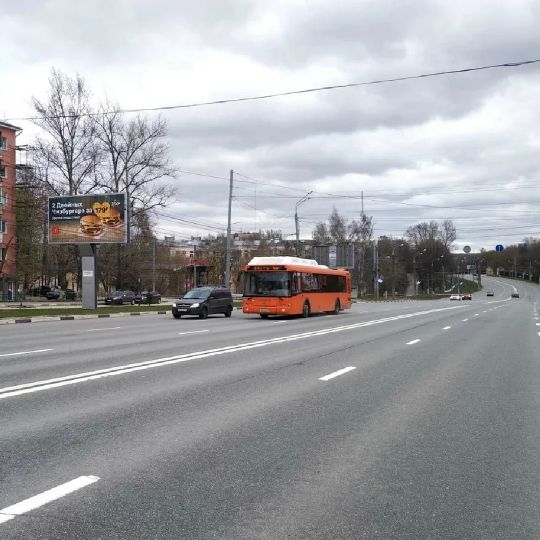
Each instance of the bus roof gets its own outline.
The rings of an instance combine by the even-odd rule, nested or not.
[[[287,256],[276,256],[274,257],[253,257],[247,266],[279,265],[285,266],[286,265],[302,266],[306,266],[324,269],[328,269],[327,265],[319,265],[316,260],[312,259],[305,259],[297,257]]]

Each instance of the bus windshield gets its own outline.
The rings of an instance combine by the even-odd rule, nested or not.
[[[291,274],[285,271],[265,272],[247,272],[245,275],[244,296],[269,296],[278,297],[291,295]]]

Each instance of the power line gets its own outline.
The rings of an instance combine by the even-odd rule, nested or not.
[[[495,64],[425,73],[421,74],[366,81],[324,86],[266,94],[236,98],[222,99],[210,101],[165,106],[149,107],[116,110],[115,113],[126,113],[151,112],[191,108],[240,102],[272,99],[273,98],[341,89],[398,82],[418,79],[460,74],[494,69],[518,67],[538,63],[540,59],[533,59],[524,61]],[[31,121],[47,119],[72,118],[75,116],[67,114],[68,115],[55,115],[39,117],[30,117],[8,118],[7,121]],[[108,112],[78,114],[77,117],[92,117],[110,114]]]

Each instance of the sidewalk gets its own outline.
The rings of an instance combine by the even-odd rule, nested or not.
[[[82,304],[81,301],[69,301],[61,300],[63,301],[29,299],[31,300],[12,302],[0,302],[0,309],[14,309],[14,310],[22,308],[81,308]],[[166,298],[162,298],[161,303],[168,307],[177,299],[166,297]],[[105,306],[104,299],[98,299],[98,306]],[[155,306],[160,304],[151,304]]]
[[[83,319],[115,318],[118,317],[142,316],[159,315],[165,315],[170,314],[170,310],[162,310],[164,311],[142,312],[105,313],[82,315],[50,316],[25,317],[15,318],[4,318],[0,319],[0,325],[25,323],[59,321],[67,321]]]

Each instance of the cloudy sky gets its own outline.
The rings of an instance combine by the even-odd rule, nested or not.
[[[424,220],[453,219],[458,229],[457,251],[468,243],[474,250],[519,242],[526,236],[540,236],[540,63],[530,65],[250,101],[161,112],[168,124],[171,156],[182,171],[175,181],[179,195],[157,218],[159,236],[174,233],[178,239],[226,228],[229,169],[236,173],[233,207],[233,230],[279,229],[293,238],[295,203],[312,190],[311,198],[299,207],[301,237],[309,237],[316,222],[326,218],[334,206],[350,220],[359,216],[363,191],[365,212],[374,218],[376,235],[401,236],[408,226]],[[20,119],[32,115],[31,96],[45,97],[51,67],[84,76],[97,102],[106,96],[124,108],[156,107],[250,96],[540,58],[540,3],[536,0],[368,0],[220,0],[195,2],[182,0],[89,0],[81,3],[68,0],[0,0],[2,48],[0,115],[25,129],[18,142],[29,143],[36,132],[30,122]],[[189,225],[174,218],[186,219],[200,225]]]

